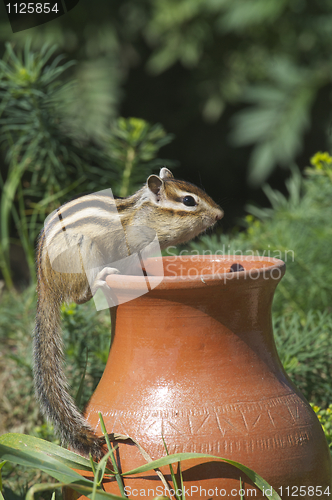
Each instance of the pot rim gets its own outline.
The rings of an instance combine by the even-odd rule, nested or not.
[[[145,263],[148,264],[149,271],[146,276],[122,275],[119,274],[109,275],[106,279],[107,284],[114,290],[142,290],[148,287],[149,291],[154,290],[186,288],[194,288],[220,285],[222,281],[225,284],[233,282],[251,282],[251,287],[256,282],[264,281],[271,279],[278,283],[284,274],[286,265],[282,260],[273,257],[247,256],[229,255],[225,256],[219,255],[188,255],[184,256],[165,256],[161,258],[164,269],[175,264],[175,269],[167,269],[172,275],[162,275],[153,273],[153,265],[160,269],[160,257],[147,259]],[[236,262],[244,267],[244,271],[225,272],[225,267],[226,269]],[[202,270],[202,266],[210,265],[210,271],[214,271],[217,264],[223,265],[223,272],[202,272],[209,270],[206,268]],[[178,274],[177,272],[181,267],[182,263],[187,274]],[[196,268],[195,274],[188,272]],[[188,269],[188,264],[193,265]]]

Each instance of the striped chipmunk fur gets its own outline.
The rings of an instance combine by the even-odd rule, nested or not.
[[[169,169],[161,168],[159,176],[151,175],[143,187],[131,196],[124,199],[114,199],[102,192],[84,196],[66,203],[48,217],[39,238],[37,253],[38,300],[33,344],[34,348],[34,373],[36,393],[43,412],[53,423],[63,442],[68,443],[72,449],[86,456],[90,454],[98,460],[104,455],[104,439],[97,436],[75,404],[68,391],[68,385],[63,372],[63,353],[60,310],[63,302],[80,304],[90,300],[97,290],[106,286],[106,276],[119,270],[107,266],[107,262],[116,262],[132,253],[138,252],[151,242],[151,234],[139,228],[149,228],[151,233],[157,236],[161,249],[189,241],[214,224],[223,217],[223,211],[204,191],[189,183],[175,179]],[[131,232],[130,244],[127,237],[131,229],[136,227],[140,230]]]

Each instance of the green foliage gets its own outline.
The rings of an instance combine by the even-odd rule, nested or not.
[[[0,302],[0,340],[2,347],[0,354],[0,379],[4,395],[0,402],[0,433],[9,428],[17,432],[26,432],[47,439],[55,440],[52,427],[44,423],[44,419],[40,416],[38,406],[34,396],[32,367],[31,334],[33,327],[36,303],[34,290],[31,288],[20,294],[12,293],[3,293]],[[110,346],[110,320],[108,311],[96,312],[93,304],[90,302],[79,307],[75,304],[62,307],[62,323],[66,363],[65,367],[67,376],[72,384],[71,392],[74,397],[78,390],[88,356],[87,362],[83,397],[81,402],[82,408],[88,400],[100,379],[107,359]]]
[[[50,461],[45,462],[44,456],[40,456],[42,466],[35,451],[31,459],[30,452],[34,442],[33,436],[47,438],[54,441],[51,428],[43,424],[33,394],[31,359],[26,357],[30,349],[31,339],[27,332],[31,332],[35,305],[35,297],[32,289],[26,291],[23,295],[4,293],[0,305],[0,340],[2,344],[0,363],[4,376],[3,392],[6,396],[1,401],[0,413],[2,418],[2,439],[7,439],[5,431],[13,430],[13,415],[21,426],[15,426],[18,432],[28,432],[30,436],[20,436],[13,450],[2,450],[2,458],[8,460],[3,473],[4,483],[14,491],[25,496],[27,487],[34,485],[32,491],[41,493],[54,489],[57,485],[49,484],[49,480],[39,488],[38,481],[45,481],[45,475],[29,468],[36,467],[49,474],[54,466],[55,474],[64,473],[63,466],[55,462],[67,452],[53,444],[42,444],[38,441],[37,450],[47,448]],[[84,395],[84,400],[87,400],[99,379],[108,353],[110,321],[103,312],[96,315],[92,303],[79,306],[71,305],[62,308],[67,375],[73,383],[72,394],[76,394],[88,348],[89,354],[86,370],[85,386],[87,391]],[[168,463],[174,463],[191,457],[171,455]],[[21,467],[19,476],[13,463],[28,466],[28,470]],[[260,478],[255,474],[255,480],[258,486],[262,485]],[[24,457],[18,449],[22,445]],[[52,476],[62,481],[62,476]],[[24,398],[29,406],[23,406]],[[22,393],[23,388],[28,394]],[[93,338],[90,331],[94,332]],[[66,474],[70,472],[66,469]]]
[[[262,209],[253,206],[247,207],[252,215],[247,216],[245,222],[246,230],[232,234],[208,237],[204,236],[199,242],[192,242],[189,246],[189,252],[227,255],[260,255],[280,258],[286,262],[286,274],[278,285],[273,303],[274,319],[274,333],[279,355],[287,373],[308,400],[324,407],[328,406],[332,398],[332,323],[331,308],[332,286],[331,252],[332,242],[332,157],[327,153],[317,153],[311,160],[312,166],[307,169],[305,179],[295,170],[287,183],[288,197],[266,185],[264,190],[271,204],[271,208]]]
[[[93,13],[86,2],[80,2],[69,22],[65,17],[48,24],[37,27],[32,31],[34,46],[40,49],[45,41],[58,44],[71,58],[73,54],[81,62],[72,70],[77,78],[80,97],[68,105],[68,111],[80,130],[96,140],[101,140],[108,130],[110,120],[115,116],[122,95],[121,84],[126,83],[142,84],[140,79],[135,80],[129,69],[135,65],[143,73],[145,61],[150,75],[157,75],[180,64],[186,68],[186,87],[189,96],[186,102],[201,111],[206,121],[215,122],[229,104],[249,105],[234,121],[233,137],[237,144],[252,144],[254,148],[250,163],[249,178],[252,183],[261,184],[278,163],[287,168],[301,148],[308,123],[312,120],[311,108],[320,92],[331,82],[331,24],[332,12],[330,0],[312,2],[301,0],[176,0],[117,1],[97,0]],[[7,19],[5,15],[0,21],[0,38],[7,39],[11,36]],[[15,42],[22,45],[26,32],[15,33]],[[152,104],[146,103],[149,116],[155,103],[152,99]]]
[[[280,258],[286,262],[287,270],[283,279],[278,286],[274,302],[274,312],[279,315],[296,311],[304,318],[311,309],[323,310],[330,307],[332,294],[332,270],[330,263],[332,240],[331,220],[332,216],[332,190],[331,157],[325,153],[318,153],[312,160],[312,167],[307,169],[307,174],[304,180],[296,169],[287,182],[288,197],[266,185],[264,191],[271,204],[271,208],[262,209],[254,206],[247,206],[252,215],[247,216],[245,223],[246,230],[229,235],[214,236],[211,238],[203,237],[200,242],[190,243],[190,250],[201,253],[205,251],[222,254],[259,255]]]
[[[203,113],[207,119],[213,121],[217,119],[227,103],[240,101],[251,106],[235,116],[233,138],[238,145],[254,144],[254,148],[249,167],[249,181],[253,184],[261,184],[278,164],[287,168],[301,148],[304,133],[309,125],[311,107],[321,89],[330,82],[331,46],[331,33],[328,27],[332,14],[330,2],[305,2],[298,0],[251,0],[213,0],[203,1],[179,0],[165,0],[154,3],[151,16],[148,20],[145,32],[147,40],[154,50],[149,62],[149,69],[155,73],[160,73],[178,62],[191,69],[199,84],[199,93],[204,100]]]
[[[31,334],[35,309],[34,291],[30,289],[21,294],[2,293],[0,303],[0,340],[1,344],[0,357],[0,381],[2,389],[2,397],[0,401],[0,434],[9,428],[16,432],[31,432],[33,428],[41,423],[37,406],[34,396],[32,377],[32,371]]]
[[[59,482],[47,485],[34,485],[27,494],[26,500],[33,500],[35,492],[50,490],[68,485],[72,489],[82,494],[92,494],[92,500],[114,499],[125,498],[125,494],[123,488],[121,497],[105,493],[101,485],[102,474],[99,478],[99,471],[105,472],[111,476],[119,475],[122,482],[122,476],[130,476],[153,470],[165,466],[190,460],[207,459],[214,461],[223,461],[245,473],[260,490],[265,490],[266,497],[271,500],[280,500],[279,496],[263,478],[247,467],[237,462],[220,457],[201,453],[180,453],[167,456],[157,460],[151,461],[147,464],[120,474],[104,468],[110,455],[115,452],[109,443],[109,453],[98,464],[94,464],[74,453],[58,446],[33,437],[17,434],[7,434],[0,437],[0,459],[12,462],[12,463],[40,469],[46,472]],[[79,475],[74,469],[94,471],[94,480],[92,481]],[[266,494],[269,489],[273,494]]]
[[[325,409],[320,407],[316,405],[312,405],[312,407],[316,414],[322,426],[326,438],[330,448],[332,448],[332,404],[331,404]]]
[[[314,274],[329,287],[328,261],[319,255],[325,247],[328,256],[331,233],[329,222],[331,214],[330,204],[332,172],[332,158],[325,153],[318,153],[312,160],[313,167],[308,170],[307,177],[303,182],[296,171],[288,184],[289,198],[265,188],[272,202],[272,208],[263,210],[251,208],[260,219],[252,217],[247,220],[247,230],[235,236],[204,237],[202,243],[191,243],[191,249],[203,251],[207,248],[212,252],[233,253],[241,247],[242,253],[268,250],[272,256],[281,249],[292,249],[289,245],[290,237],[296,246],[294,262],[290,262],[286,273],[297,277],[290,280],[284,290],[280,290],[274,317],[274,330],[278,351],[287,373],[308,399],[324,407],[331,401],[331,364],[332,321],[330,312],[326,309],[330,304],[326,301],[331,295],[328,288],[322,292],[315,290],[315,296],[306,297],[312,291],[302,289],[308,277],[303,277],[303,267],[293,267],[299,257],[304,261],[306,271]],[[25,333],[31,331],[34,308],[34,297],[32,289],[23,295],[3,294],[0,306],[0,337],[3,347],[0,357],[0,364],[4,369],[4,392],[6,396],[1,403],[1,412],[5,417],[5,429],[13,425],[12,417],[16,415],[17,422],[24,421],[24,431],[38,436],[51,437],[50,428],[40,425],[41,420],[33,400],[33,388],[30,361],[26,356],[31,337]],[[86,364],[86,388],[91,393],[100,377],[107,356],[109,345],[109,319],[104,316],[97,317],[92,304],[82,306],[70,305],[62,308],[67,364],[67,373],[70,380],[74,381],[73,394],[77,392],[78,385]],[[325,432],[330,432],[329,411],[321,410],[321,419]],[[286,303],[288,290],[291,286],[292,300]],[[13,475],[7,464],[4,476]],[[317,250],[317,239],[313,241],[313,233],[320,237]],[[317,311],[310,311],[310,303],[314,303]],[[88,398],[90,394],[84,393],[84,401]],[[90,355],[85,363],[87,349]],[[297,225],[301,222],[300,230],[296,231]],[[309,285],[314,286],[312,276]],[[90,331],[95,333],[92,340]],[[26,401],[27,406],[22,406],[22,402]],[[284,247],[278,246],[281,241]]]
[[[7,50],[0,64],[0,94],[2,101],[0,127],[0,137],[9,165],[9,171],[5,186],[6,191],[10,180],[15,181],[11,192],[14,197],[25,172],[30,172],[31,176],[25,177],[24,194],[38,200],[43,199],[46,206],[57,200],[58,195],[68,191],[63,190],[63,183],[69,184],[70,177],[76,177],[75,185],[89,179],[93,187],[97,186],[96,176],[101,174],[102,170],[89,169],[92,159],[102,161],[97,148],[88,148],[81,150],[82,144],[77,141],[79,134],[76,130],[68,130],[64,118],[68,103],[68,92],[76,85],[74,81],[64,82],[59,79],[75,62],[62,63],[64,56],[55,56],[56,47],[44,44],[39,53],[32,52],[28,41],[22,53],[15,53],[11,45],[7,43]],[[106,157],[102,166],[106,171]],[[43,195],[45,190],[48,196]]]
[[[265,180],[275,167],[276,163],[287,167],[301,148],[303,135],[310,123],[310,110],[317,92],[317,87],[323,83],[319,81],[313,81],[309,71],[294,64],[285,58],[276,58],[270,63],[266,83],[249,87],[243,94],[243,100],[252,105],[240,112],[234,118],[233,142],[238,145],[245,145],[254,143],[255,147],[250,159],[249,168],[249,181],[254,184],[260,184]]]
[[[91,471],[91,465],[90,461],[74,453],[49,442],[30,436],[18,434],[6,434],[0,437],[0,453],[2,460],[27,467],[40,470],[50,475],[58,481],[57,483],[41,484],[34,484],[27,493],[26,500],[33,499],[36,492],[45,491],[51,491],[69,484],[73,490],[82,493],[91,493],[98,488],[95,481],[91,481],[79,475],[74,469],[86,470]],[[110,495],[95,493],[95,500],[118,498]],[[98,470],[105,463],[101,463],[96,466]]]
[[[33,327],[36,303],[34,290],[31,288],[20,294],[4,292],[1,296],[0,305],[0,340],[2,347],[0,353],[0,382],[2,389],[2,397],[0,401],[0,434],[10,431],[24,433],[54,442],[59,442],[54,434],[52,426],[46,422],[39,412],[39,406],[34,395],[32,367],[31,334]],[[108,312],[102,311],[97,313],[91,302],[78,307],[74,304],[62,309],[66,366],[66,374],[72,385],[71,393],[75,398],[86,365],[86,372],[84,382],[84,390],[80,404],[81,408],[88,401],[102,374],[108,354],[110,343],[110,320]],[[45,476],[40,472],[23,468],[17,475],[17,469],[8,463],[3,471],[7,489],[5,499],[10,498],[9,489],[25,498],[26,489],[39,481],[45,481]]]
[[[0,300],[0,340],[1,344],[0,357],[0,382],[2,389],[2,396],[0,400],[0,434],[10,431],[21,433],[26,433],[54,441],[55,437],[51,426],[46,423],[40,415],[38,406],[34,394],[32,367],[31,334],[33,327],[33,322],[35,311],[35,301],[34,290],[30,288],[21,294],[13,293],[2,293]],[[45,479],[41,472],[22,468],[19,475],[15,466],[7,462],[2,471],[4,482],[4,496],[6,500],[19,500],[25,498],[28,488],[34,483]]]
[[[166,133],[160,124],[151,125],[143,120],[136,118],[128,118],[130,119],[119,118],[111,128],[109,139],[109,156],[113,161],[118,173],[118,178],[122,180],[115,185],[115,189],[121,198],[129,195],[140,187],[142,180],[146,178],[155,168],[163,166],[174,166],[174,162],[167,160],[156,159],[159,149],[173,140],[173,135]]]
[[[66,351],[66,375],[71,382],[72,392],[74,396],[77,394],[83,373],[85,372],[82,397],[80,401],[80,407],[83,408],[89,400],[101,377],[108,357],[111,340],[111,324],[108,310],[97,312],[92,301],[85,304],[78,306],[76,304],[62,305],[62,320],[63,338]]]
[[[71,87],[65,116],[70,130],[77,129],[83,137],[102,145],[109,132],[110,123],[117,118],[121,94],[121,75],[119,69],[119,51],[118,42],[115,37],[113,29],[99,27],[99,29],[93,30],[96,35],[97,40],[90,40],[88,58],[73,67],[71,71],[75,86]],[[102,53],[98,50],[101,44],[103,48]],[[62,50],[67,49],[63,46]]]
[[[63,56],[54,57],[56,48],[43,45],[39,53],[31,52],[29,41],[25,46],[23,53],[16,54],[11,45],[7,43],[7,51],[0,65],[0,95],[2,102],[0,109],[0,141],[6,152],[8,171],[6,176],[0,176],[1,200],[0,267],[8,288],[13,286],[10,265],[10,244],[16,236],[24,250],[31,276],[34,277],[34,248],[36,239],[46,215],[57,207],[65,197],[72,197],[84,191],[95,191],[112,185],[117,195],[125,196],[145,181],[147,175],[156,167],[169,162],[156,159],[159,149],[173,139],[159,124],[151,126],[145,121],[133,118],[115,120],[108,133],[99,138],[99,147],[86,143],[86,131],[77,128],[79,122],[71,120],[68,113],[73,103],[77,82],[71,79],[67,83],[59,79],[72,66],[73,62],[62,63]],[[18,234],[12,234],[10,230],[13,221]]]
[[[330,271],[330,260],[332,240],[331,218],[332,176],[332,158],[326,153],[318,153],[311,159],[312,167],[307,169],[307,175],[304,181],[296,170],[287,183],[288,193],[287,197],[267,186],[264,189],[272,206],[268,209],[261,209],[252,206],[247,208],[253,215],[246,217],[246,230],[236,235],[225,235],[202,238],[201,242],[193,242],[190,246],[192,251],[199,252],[246,255],[262,255],[280,258],[286,261],[287,271],[277,289],[274,301],[274,331],[276,343],[280,358],[288,375],[308,400],[326,408],[332,399],[332,358],[332,319],[330,310],[332,293],[332,271]]]
[[[276,310],[280,311],[290,309],[306,312],[310,309],[318,309],[322,310],[330,306],[332,293],[332,271],[330,267],[330,260],[332,240],[332,230],[331,225],[332,209],[330,201],[332,194],[332,180],[328,170],[318,169],[314,164],[317,159],[317,155],[313,160],[313,167],[307,170],[307,176],[303,183],[299,174],[295,172],[287,184],[289,194],[288,198],[266,186],[265,191],[273,208],[262,210],[252,207],[247,208],[258,218],[248,225],[248,239],[253,247],[261,252],[271,249],[271,255],[278,257],[277,253],[287,261],[287,273],[279,288],[276,304]]]
[[[110,169],[105,156],[102,156],[98,149],[90,146],[83,150],[77,138],[70,135],[64,121],[64,110],[67,104],[66,93],[74,83],[63,83],[58,79],[74,62],[61,63],[63,56],[53,58],[56,48],[44,45],[38,54],[30,51],[30,44],[26,43],[23,53],[15,53],[11,45],[7,43],[7,51],[0,63],[0,97],[2,102],[0,110],[0,139],[2,146],[6,151],[8,166],[7,177],[0,177],[1,197],[1,241],[0,264],[7,286],[12,287],[11,272],[9,263],[10,243],[10,225],[13,220],[26,255],[31,275],[34,276],[34,243],[44,218],[59,202],[60,197],[83,187],[96,188],[101,176],[105,179],[110,176]],[[99,162],[99,167],[91,166]]]
[[[332,399],[332,315],[327,311],[322,312],[316,311],[309,311],[304,319],[296,312],[286,316],[278,316],[274,315],[273,330],[276,343],[280,359],[287,373],[291,379],[304,395],[306,399],[315,403],[323,407],[327,407]]]

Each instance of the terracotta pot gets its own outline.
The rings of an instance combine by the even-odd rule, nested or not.
[[[283,499],[297,496],[310,499],[320,496],[316,487],[331,488],[331,459],[326,440],[318,420],[304,397],[293,385],[284,371],[276,351],[271,324],[271,308],[274,291],[285,270],[284,262],[271,258],[200,256],[163,258],[165,278],[158,286],[147,294],[113,309],[113,341],[105,372],[86,409],[86,417],[99,434],[98,412],[102,412],[108,432],[126,434],[136,439],[154,460],[165,455],[162,438],[166,441],[169,453],[184,452],[203,452],[240,462],[254,470],[272,485]],[[255,489],[244,473],[225,463],[209,460],[181,463],[188,499],[227,497],[239,498],[240,478],[244,489]],[[153,470],[138,477],[126,478],[124,482],[131,498],[152,498],[161,492],[161,483]],[[122,471],[130,470],[146,462],[134,445],[120,443],[118,456]],[[106,279],[119,296],[129,289],[143,285],[138,277],[111,276]],[[105,491],[119,494],[117,484],[113,481],[104,483]],[[230,265],[239,262],[245,271],[230,273]],[[243,498],[265,498],[258,489]]]

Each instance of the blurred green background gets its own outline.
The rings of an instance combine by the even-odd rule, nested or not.
[[[111,187],[116,195],[126,196],[144,182],[148,174],[164,165],[174,168],[175,175],[203,187],[225,211],[225,217],[214,232],[191,243],[187,248],[194,252],[256,253],[287,259],[287,273],[278,287],[274,302],[273,319],[276,342],[285,370],[316,409],[330,444],[332,423],[332,273],[332,160],[331,153],[332,0],[96,0],[82,0],[65,16],[41,26],[12,34],[3,3],[0,7],[0,263],[3,278],[0,282],[0,380],[4,396],[0,401],[0,432],[18,431],[54,440],[52,428],[44,423],[34,399],[30,351],[35,307],[34,276],[34,251],[37,236],[46,215],[57,206],[81,192]],[[110,324],[106,312],[96,313],[91,303],[82,306],[70,305],[62,307],[68,376],[75,396],[89,351],[82,405],[88,400],[101,375],[108,354]],[[15,467],[4,470],[8,498],[23,498],[27,488],[38,479],[35,473],[18,476]]]
[[[66,124],[81,140],[81,147],[104,144],[112,122],[117,116],[142,118],[152,124],[161,123],[167,132],[174,134],[175,139],[162,150],[162,157],[175,160],[178,164],[176,175],[202,187],[226,210],[222,228],[228,230],[238,223],[238,217],[244,215],[247,202],[268,207],[269,201],[261,187],[265,182],[286,194],[285,182],[294,163],[302,171],[316,151],[329,150],[331,139],[331,88],[332,66],[331,44],[332,0],[199,0],[95,0],[80,0],[77,6],[64,16],[43,25],[12,34],[4,5],[0,2],[0,57],[5,53],[5,41],[10,41],[16,51],[30,39],[32,50],[40,51],[45,43],[57,44],[56,54],[64,54],[67,61],[77,61],[62,75],[65,80],[76,80],[76,87],[64,89],[63,96]],[[6,176],[6,145],[2,148],[1,171]],[[110,186],[114,179],[110,173]]]
[[[331,141],[330,126],[331,83],[332,1],[328,0],[181,0],[80,0],[77,6],[63,17],[35,28],[12,34],[4,7],[0,5],[0,37],[2,41],[12,41],[17,48],[30,36],[34,48],[38,49],[47,41],[58,44],[58,51],[77,61],[70,74],[78,79],[77,102],[71,107],[72,119],[79,122],[88,140],[97,141],[109,128],[110,120],[117,116],[137,116],[151,123],[160,122],[176,139],[162,151],[164,157],[176,159],[179,163],[177,175],[204,187],[225,209],[224,228],[231,228],[248,200],[267,205],[267,199],[259,188],[264,181],[283,190],[289,167],[295,161],[302,170],[308,163],[308,159],[318,150],[327,150]]]

